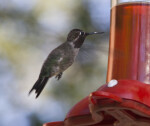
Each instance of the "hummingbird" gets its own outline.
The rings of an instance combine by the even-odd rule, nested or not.
[[[38,97],[44,88],[49,79],[50,78],[54,76],[59,80],[62,76],[63,72],[74,63],[76,56],[77,56],[80,49],[83,44],[84,41],[87,36],[95,34],[101,34],[104,32],[92,32],[88,33],[83,31],[83,30],[78,29],[74,29],[69,32],[66,42],[63,43],[53,50],[52,51],[48,56],[44,62],[40,72],[39,76],[37,80],[29,92],[29,94],[34,90],[35,90],[36,98],[38,98]]]

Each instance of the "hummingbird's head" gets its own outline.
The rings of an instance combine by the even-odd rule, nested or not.
[[[67,41],[71,41],[69,42],[74,41],[75,41],[82,37],[84,37],[84,33],[85,34],[82,30],[78,29],[74,29],[70,31],[67,38]]]
[[[73,43],[75,48],[80,48],[82,45],[85,39],[88,35],[98,34],[102,34],[104,32],[94,32],[88,33],[83,31],[79,29],[74,29],[70,31],[67,38],[67,41]]]

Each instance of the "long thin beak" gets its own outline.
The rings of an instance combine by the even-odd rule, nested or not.
[[[103,34],[105,32],[92,32],[88,33],[85,33],[86,36],[96,34]]]

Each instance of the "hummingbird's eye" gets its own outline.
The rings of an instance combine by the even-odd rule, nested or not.
[[[80,36],[83,36],[84,34],[85,33],[81,31],[80,34]]]

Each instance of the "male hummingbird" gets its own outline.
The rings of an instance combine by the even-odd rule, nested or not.
[[[29,93],[30,94],[34,89],[36,94],[36,98],[39,96],[46,84],[49,78],[53,77],[55,75],[58,80],[61,78],[62,74],[66,69],[72,65],[75,59],[78,54],[79,50],[81,47],[85,39],[88,35],[98,34],[102,34],[104,32],[94,32],[88,33],[83,31],[79,29],[74,29],[70,31],[67,38],[67,41],[56,48],[49,54],[43,65],[38,79],[33,86]]]

